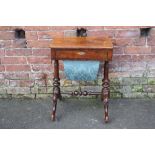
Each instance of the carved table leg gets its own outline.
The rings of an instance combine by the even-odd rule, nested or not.
[[[109,65],[108,61],[105,61],[104,68],[104,77],[102,81],[104,83],[102,84],[103,88],[102,92],[103,94],[102,95],[104,107],[104,117],[106,124],[109,120],[108,111],[108,106],[110,93],[109,84],[109,79],[108,75],[109,69]]]
[[[55,117],[56,113],[57,101],[59,97],[61,100],[60,85],[59,70],[59,64],[58,60],[54,60],[54,71],[53,86],[53,97],[52,101],[53,99],[53,104],[51,117],[52,121],[55,121]]]

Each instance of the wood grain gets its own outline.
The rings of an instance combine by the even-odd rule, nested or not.
[[[57,49],[55,48],[63,49],[61,48],[65,49],[63,48],[70,49],[80,49],[78,48],[83,49],[112,49],[113,47],[113,46],[112,42],[110,38],[98,37],[66,37],[62,38],[55,38],[50,45],[50,48]]]

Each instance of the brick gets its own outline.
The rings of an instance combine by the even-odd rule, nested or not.
[[[148,93],[147,92],[148,98],[152,98],[150,99],[155,98],[155,93]]]
[[[47,75],[47,78],[52,80],[53,78],[53,74],[51,73],[44,73],[38,72],[40,73],[36,72],[38,73],[30,73],[30,79],[34,80],[32,79],[37,80],[41,80],[45,79],[45,75]]]
[[[4,72],[5,70],[5,66],[1,65],[0,66],[0,72]]]
[[[105,30],[107,31],[101,30],[97,30],[95,31],[89,31],[87,32],[88,36],[102,37],[114,37],[114,31],[110,30]]]
[[[149,70],[154,70],[155,68],[155,62],[147,62],[147,66]]]
[[[130,46],[134,44],[134,39],[132,38],[116,38],[118,39],[113,39],[113,44],[116,46]]]
[[[141,62],[142,61],[146,61],[145,56],[145,55],[140,54],[142,55],[138,54],[136,55],[132,55],[131,57],[132,61]]]
[[[151,49],[151,53],[155,54],[155,46],[152,46]]]
[[[50,57],[51,56],[51,52],[50,48],[46,49],[42,48],[44,49],[35,49],[31,50],[33,51],[33,56],[45,56]]]
[[[155,85],[155,78],[148,78],[148,84],[151,85]]]
[[[43,79],[44,75],[44,73],[30,73],[30,79],[35,79],[33,80],[39,79]]]
[[[121,90],[119,91],[123,94],[130,94],[132,92],[131,85],[123,85]]]
[[[110,98],[116,99],[117,98],[122,98],[122,94],[120,93],[110,93]]]
[[[38,93],[41,94],[46,94],[47,92],[47,88],[45,87],[39,87],[38,89]]]
[[[147,84],[147,78],[142,78],[144,77],[140,78],[138,78],[134,77],[136,78],[132,78],[128,77],[130,78],[123,78],[121,82],[122,85],[138,85]]]
[[[35,80],[35,84],[38,86],[42,86],[40,87],[46,86],[44,87],[48,86],[52,86],[53,85],[53,81],[48,79],[47,81],[44,79],[40,79],[42,80]],[[46,82],[47,82],[47,83],[46,84]]]
[[[0,87],[5,87],[9,86],[9,80],[5,79],[0,79]]]
[[[154,78],[155,76],[155,69],[151,69],[151,71],[150,69],[147,75],[147,77],[149,77]]]
[[[131,55],[113,55],[113,61],[131,61],[132,59],[131,60]]]
[[[120,77],[110,77],[110,84],[111,82],[110,87],[112,87],[114,85],[121,85],[121,81],[123,79]]]
[[[17,73],[5,73],[5,78],[11,80],[12,79],[21,80],[25,79],[29,79],[29,73],[21,73],[15,72]]]
[[[125,72],[117,72],[111,73],[110,71],[109,76],[109,78],[117,78],[121,77],[122,78],[126,77],[130,77],[129,72],[127,71]]]
[[[143,87],[143,91],[149,93],[155,93],[155,85],[144,85]]]
[[[117,71],[117,68],[120,68],[120,71],[125,71],[123,72],[128,71],[130,71],[132,67],[132,62],[118,62],[117,65],[115,63],[116,67],[115,66],[116,70],[116,71],[114,70],[115,73]]]
[[[27,43],[26,39],[16,39],[12,41],[12,43],[11,47],[14,48],[27,48]]]
[[[26,27],[24,26],[11,26],[11,30],[14,31],[16,29],[24,29]]]
[[[10,40],[3,40],[1,41],[0,42],[0,48],[11,48],[12,46],[12,41]]]
[[[109,71],[112,72],[117,72],[122,71],[122,64],[121,63],[123,62],[118,62],[114,61],[116,62],[111,62],[109,65]],[[126,65],[126,62],[125,63]],[[125,68],[126,68],[126,67],[125,66]]]
[[[122,30],[127,29],[128,30],[141,28],[141,26],[104,26],[105,31],[107,29],[115,29],[113,30],[119,29],[121,30],[124,29]]]
[[[76,35],[76,30],[68,30],[64,32],[64,36],[67,37],[76,37],[77,33]]]
[[[122,87],[123,86],[117,85],[110,85],[110,92],[112,93],[113,92],[118,93],[122,93],[120,91]]]
[[[134,46],[132,45],[139,46],[145,46],[146,45],[146,41],[144,37],[140,37],[136,38],[114,38],[113,40],[113,44],[116,46]]]
[[[36,94],[36,99],[51,98],[52,96],[52,94]]]
[[[36,87],[31,87],[30,90],[31,88],[31,93],[34,94],[38,94],[38,87],[34,86]]]
[[[92,86],[90,87],[95,86],[97,85],[97,84],[96,80],[91,80],[93,81],[79,81],[79,85],[82,86]],[[71,82],[72,84],[72,81]]]
[[[24,30],[29,31],[43,31],[50,30],[50,27],[48,26],[26,26],[25,25]]]
[[[61,91],[64,92],[69,92],[77,90],[79,90],[79,86],[72,87],[68,86],[69,87],[61,87]]]
[[[141,36],[140,35],[140,30],[138,29],[136,30],[119,30],[115,32],[115,37],[118,38],[133,38]]]
[[[90,30],[104,30],[104,26],[87,26],[83,27],[85,28],[89,31]]]
[[[64,71],[64,65],[63,61],[59,61],[59,69],[60,71]]]
[[[5,74],[4,73],[0,73],[0,79],[5,79]]]
[[[10,94],[0,94],[0,98],[3,99],[11,99],[12,97],[12,95]]]
[[[146,69],[146,63],[142,62],[138,62],[134,61],[130,62],[116,62],[118,61],[110,63],[109,68],[110,68],[110,72],[122,72],[129,71],[127,72],[132,71],[134,72],[135,71],[145,71]]]
[[[62,31],[69,30],[74,30],[78,28],[75,26],[50,26],[49,29],[52,30]]]
[[[6,88],[0,88],[0,94],[6,94]]]
[[[142,85],[134,85],[130,88],[132,88],[132,92],[143,92],[143,88]]]
[[[27,63],[26,58],[22,57],[3,57],[5,58],[1,58],[1,63],[4,64],[26,64]]]
[[[12,26],[0,26],[0,31],[8,31],[12,30]]]
[[[73,79],[72,84],[72,86],[79,86],[79,81],[74,81]],[[61,78],[60,84],[62,87],[66,79],[65,78],[63,83],[63,80]]]
[[[28,57],[27,60],[29,64],[51,64],[51,62],[50,58],[42,57]]]
[[[155,60],[155,55],[145,55],[144,60],[150,62],[152,61],[153,63]]]
[[[147,54],[151,53],[151,47],[141,46],[129,46],[125,48],[125,53],[128,54]]]
[[[12,94],[12,98],[23,99],[35,99],[35,94]]]
[[[5,52],[6,56],[28,56],[32,55],[32,49],[29,49],[22,48],[18,49],[6,49]]]
[[[102,90],[102,86],[93,86],[85,85],[87,86],[82,86],[80,87],[82,91],[86,91],[84,90],[88,91],[95,92],[100,92]],[[72,87],[72,92],[74,89],[74,87]],[[75,89],[78,90],[80,89]],[[77,88],[78,88],[78,87],[77,86]]]
[[[43,32],[38,32],[38,39],[51,39],[57,37],[63,37],[64,36],[64,32],[62,31],[41,31]]]
[[[123,98],[146,98],[147,97],[147,93],[139,92],[135,92],[131,93],[125,93],[123,94]]]
[[[37,32],[33,31],[26,31],[26,39],[29,40],[37,40],[38,38]]]
[[[120,47],[114,46],[113,53],[116,54],[123,54],[124,52],[124,47]]]
[[[30,87],[34,86],[34,80],[10,80],[9,86],[10,85],[12,87]]]
[[[30,88],[26,87],[8,87],[7,89],[7,93],[10,94],[30,94]]]
[[[47,87],[47,93],[52,94],[53,92],[53,87]]]
[[[127,70],[130,71],[134,71],[141,70],[142,71],[146,69],[147,65],[145,62],[132,62],[124,63],[125,62],[121,63],[122,67],[129,69]],[[128,65],[129,65],[131,67],[127,68]]]
[[[53,66],[51,65],[33,65],[32,68],[33,71],[38,72],[43,72],[48,71],[49,72],[53,72]]]
[[[15,33],[14,32],[4,31],[0,31],[0,40],[11,40],[15,39]]]
[[[152,28],[149,33],[149,36],[155,36],[155,28]]]
[[[145,71],[138,70],[136,71],[128,71],[129,75],[129,77],[139,77],[139,78],[143,77],[147,77],[148,75],[149,74]]]
[[[17,80],[10,80],[9,85],[10,86],[17,87],[18,86],[19,88],[19,81]]]
[[[149,44],[147,45],[154,46],[155,46],[155,36],[149,36],[148,39],[147,43]]]
[[[32,41],[27,41],[27,47],[30,48],[49,48],[50,43],[51,45],[51,40],[30,40]]]
[[[29,65],[6,65],[5,68],[6,71],[11,72],[18,72],[31,71],[31,69]]]
[[[72,81],[70,80],[64,79],[60,81],[60,85],[63,87],[68,86],[72,86]]]
[[[139,38],[135,38],[133,41],[133,45],[138,46],[146,46],[146,38],[144,37],[137,37]]]
[[[84,28],[88,30],[88,31],[91,30],[103,30],[104,28],[104,26],[52,26],[51,25],[50,30],[57,30],[61,31],[70,30],[76,30],[78,28]]]
[[[4,57],[5,53],[4,49],[0,49],[0,57]]]

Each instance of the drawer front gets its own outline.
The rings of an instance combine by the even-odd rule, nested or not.
[[[54,59],[61,60],[109,60],[110,57],[109,52],[111,51],[95,50],[65,50],[61,49],[59,50],[55,50],[55,53],[51,55],[55,57]]]

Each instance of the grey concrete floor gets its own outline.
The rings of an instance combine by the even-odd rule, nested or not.
[[[103,120],[103,105],[101,101],[97,99],[98,100],[92,99],[66,99],[58,103],[57,112],[57,121],[53,123],[50,119],[51,99],[47,98],[48,99],[29,100],[31,99],[0,99],[0,128],[3,129],[45,129],[49,128],[52,129],[72,129],[70,128],[79,129],[110,129],[127,128],[140,129],[155,128],[155,99],[152,100],[148,99],[116,99],[110,100],[109,108],[110,120],[109,124],[105,124]]]

